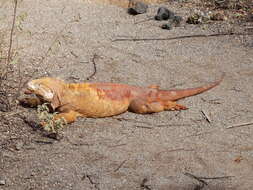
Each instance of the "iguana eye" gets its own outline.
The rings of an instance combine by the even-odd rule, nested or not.
[[[47,87],[43,85],[39,85],[40,89],[39,87],[39,90],[42,96],[46,98],[47,99],[52,99],[54,95],[52,91]]]

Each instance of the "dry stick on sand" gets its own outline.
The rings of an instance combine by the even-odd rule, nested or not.
[[[16,19],[17,5],[17,0],[14,0],[14,7],[13,14],[14,12],[13,17],[12,26],[10,36],[9,47],[8,52],[7,63],[7,67],[10,63],[11,58],[11,54],[13,39],[13,35],[15,24]],[[7,73],[6,74],[7,76]]]
[[[242,123],[238,124],[227,127],[226,129],[230,129],[237,128],[245,126],[253,125],[253,121],[245,123]]]
[[[207,180],[222,179],[226,179],[231,178],[236,176],[226,176],[212,177],[199,177],[201,176],[198,177],[190,173],[187,172],[183,174],[189,177],[193,178],[199,181],[202,181],[207,185],[208,185],[207,182],[205,182],[202,180]]]
[[[13,15],[12,25],[10,35],[9,45],[7,57],[6,62],[6,70],[3,75],[2,78],[5,79],[7,78],[8,72],[9,67],[11,59],[11,53],[13,40],[13,36],[15,24],[16,19],[17,5],[17,0],[14,0],[14,4]]]
[[[95,59],[98,57],[97,54],[94,54],[92,60],[93,65],[94,69],[93,73],[88,77],[87,76],[86,80],[90,80],[93,76],[94,77],[97,71]]]
[[[209,184],[205,181],[203,180],[209,180],[222,179],[226,179],[234,177],[235,176],[228,176],[212,177],[198,177],[190,173],[187,172],[183,174],[185,175],[194,179],[195,179],[201,183],[201,185],[197,187],[199,188],[197,189],[201,189],[206,185],[207,185]]]
[[[148,181],[148,179],[146,178],[144,178],[141,183],[140,186],[141,188],[147,190],[151,190],[150,186],[146,184]]]
[[[116,172],[124,165],[127,160],[123,160],[125,161],[122,161],[118,167],[113,171]]]
[[[209,116],[207,115],[209,114],[205,114],[207,113],[203,110],[201,110],[201,112],[205,120],[209,123],[211,123],[211,120]]]
[[[125,41],[159,41],[174,40],[179,39],[194,38],[211,37],[217,36],[221,36],[236,35],[253,35],[253,33],[238,33],[231,32],[227,33],[223,33],[207,34],[208,35],[203,34],[191,35],[182,36],[167,38],[129,38],[131,37],[127,38],[121,38],[113,39],[112,42]]]
[[[0,84],[1,89],[2,87],[2,80],[7,80],[10,67],[11,58],[11,54],[13,41],[13,36],[15,24],[16,19],[17,5],[17,0],[14,0],[14,4],[13,15],[12,25],[10,35],[9,45],[7,57],[6,62],[6,66],[4,70],[2,76],[1,74]],[[6,104],[8,108],[9,110],[11,106],[10,103],[11,105],[11,103],[9,99],[7,93],[8,95],[8,92],[4,92],[4,96],[6,97],[6,102],[7,102]],[[19,72],[19,76],[21,76],[20,74]]]
[[[207,182],[192,174],[188,173],[185,173],[183,174],[198,181],[198,183],[199,181],[201,185],[199,187],[199,185],[196,187],[194,188],[197,189],[195,188],[199,189],[203,189],[206,184],[207,187],[208,183]]]
[[[221,176],[219,177],[199,177],[199,179],[205,180],[203,179],[208,180],[222,179],[226,179],[231,178],[236,176]]]
[[[88,178],[88,179],[90,183],[90,184],[94,185],[94,187],[95,189],[100,190],[100,188],[98,186],[99,183],[94,182],[91,175],[85,174],[87,175],[84,175],[82,179]]]

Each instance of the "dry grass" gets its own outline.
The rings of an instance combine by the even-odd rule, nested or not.
[[[12,19],[10,32],[2,32],[2,34],[0,34],[1,39],[0,44],[0,64],[1,62],[0,69],[0,111],[11,111],[16,105],[16,101],[20,93],[22,86],[22,80],[20,67],[18,58],[16,57],[16,53],[12,48],[13,44],[14,32],[16,28],[15,24],[16,20],[16,15],[18,2],[19,1],[15,0],[13,2],[13,17]],[[8,43],[3,39],[9,39]],[[9,36],[5,35],[9,33]]]
[[[202,3],[207,6],[217,9],[226,9],[243,10],[250,11],[251,8],[252,10],[252,4],[253,6],[252,0],[201,0]]]

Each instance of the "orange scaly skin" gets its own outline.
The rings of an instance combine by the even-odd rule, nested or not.
[[[142,114],[158,112],[169,110],[181,110],[188,109],[184,106],[176,103],[176,100],[201,93],[210,89],[218,85],[222,79],[218,81],[200,87],[181,90],[160,90],[158,86],[153,85],[148,87],[144,87],[132,86],[124,84],[108,83],[72,83],[68,84],[61,80],[53,78],[39,78],[28,83],[28,87],[25,93],[28,94],[35,94],[38,98],[26,98],[20,101],[23,104],[27,104],[32,107],[36,104],[41,104],[45,102],[50,103],[50,107],[55,111],[60,112],[55,117],[55,119],[64,118],[69,123],[74,122],[77,117],[94,117],[92,118],[112,116],[120,114],[126,111],[130,111]]]

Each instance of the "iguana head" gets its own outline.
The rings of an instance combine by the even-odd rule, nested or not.
[[[57,108],[59,106],[60,102],[60,92],[62,91],[63,81],[53,78],[46,77],[44,78],[36,79],[29,82],[28,81],[27,88],[25,91],[25,94],[34,94],[44,102],[50,103],[53,109]]]

